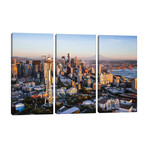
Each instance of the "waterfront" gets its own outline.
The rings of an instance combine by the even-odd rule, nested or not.
[[[134,69],[122,69],[114,70],[109,73],[112,73],[114,75],[118,75],[123,76],[127,78],[133,78],[131,79],[136,78],[137,78],[137,68],[132,68]]]

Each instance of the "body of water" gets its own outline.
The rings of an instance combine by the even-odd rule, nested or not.
[[[124,69],[114,70],[109,73],[112,73],[114,75],[118,75],[123,76],[129,78],[137,78],[137,68],[132,68],[134,69]]]

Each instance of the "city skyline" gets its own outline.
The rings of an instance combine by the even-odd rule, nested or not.
[[[96,111],[96,99],[95,101],[96,95],[96,76],[95,78],[96,69],[93,67],[96,67],[96,63],[95,59],[96,55],[96,35],[73,35],[63,34],[59,34],[57,35],[56,36],[56,59],[57,57],[56,64],[56,81],[55,83],[56,87],[55,98],[56,96],[55,106],[55,110],[57,114],[63,114],[84,113],[95,113]]]
[[[12,33],[12,46],[13,52],[12,50],[13,55],[11,56],[15,57],[19,57],[31,59],[39,59],[44,55],[48,56],[53,57],[53,34],[47,34],[29,33]]]
[[[58,48],[57,54],[57,58],[61,58],[61,56],[66,55],[68,54],[66,53],[70,53],[72,56],[73,57],[77,56],[78,57],[84,58],[94,56],[96,52],[96,35],[85,35],[69,34],[58,34],[56,35],[57,43],[57,50]]]
[[[53,113],[53,99],[55,99],[55,112],[59,114],[88,113],[96,113],[96,91],[99,91],[98,96],[98,111],[103,113],[108,112],[137,112],[137,36],[99,36],[99,57],[106,59],[108,60],[102,60],[99,58],[99,65],[98,80],[98,89],[96,89],[96,35],[72,35],[60,34],[56,35],[55,43],[57,58],[55,62],[55,70],[53,67],[53,59],[47,58],[54,50],[50,53],[49,49],[53,49],[53,39],[53,35],[49,34],[16,34],[12,34],[12,53],[11,68],[11,110],[13,115],[22,114],[49,114]],[[53,90],[55,84],[55,96],[53,96]],[[55,71],[55,75],[53,75],[54,69]]]
[[[52,60],[53,54],[53,35],[51,34],[40,34],[34,33],[36,34],[28,33],[13,33],[11,36],[12,45],[11,47],[12,51],[11,64],[11,111],[12,115],[21,115],[44,114],[52,114],[53,112],[53,58]],[[50,57],[52,58],[47,58]]]
[[[103,58],[101,59],[118,60],[137,60],[137,37],[135,36],[123,36],[107,35],[100,35],[99,38],[99,53],[100,59]]]
[[[74,55],[73,55],[69,52],[68,54],[68,52],[64,54],[61,56],[56,58],[60,60],[64,55],[65,59],[68,55],[69,54],[70,54],[70,58],[75,58],[76,57],[82,60],[86,60],[84,61],[91,60],[96,60],[96,55],[88,57],[82,57]]]

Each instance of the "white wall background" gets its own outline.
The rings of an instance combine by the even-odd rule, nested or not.
[[[147,69],[148,57],[147,53],[148,47],[148,20],[147,22],[148,7],[147,0],[90,0],[92,1],[84,0],[52,0],[54,1],[46,0],[26,0],[22,1],[18,0],[6,0],[0,2],[0,83],[0,143],[0,147],[4,148],[8,147],[23,148],[37,147],[35,148],[50,147],[70,148],[83,147],[87,148],[94,147],[115,147],[125,148],[132,147],[148,147],[147,139],[148,127],[148,106]],[[31,116],[11,116],[10,111],[10,69],[11,45],[10,34],[14,32],[45,33],[71,33],[111,35],[138,35],[138,113],[105,114],[73,115],[53,115]]]

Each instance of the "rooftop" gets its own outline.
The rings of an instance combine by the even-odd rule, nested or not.
[[[104,99],[99,100],[99,104],[105,104],[107,101],[108,100],[104,98]]]
[[[94,103],[92,101],[88,100],[85,101],[81,104],[84,105],[92,105]]]
[[[126,105],[123,104],[119,106],[121,107],[119,108],[128,109],[128,111],[131,107],[131,105]]]
[[[62,112],[61,114],[71,114],[75,112],[81,110],[77,107],[74,107],[70,108]]]
[[[119,100],[130,101],[133,99],[129,98],[122,98]]]

